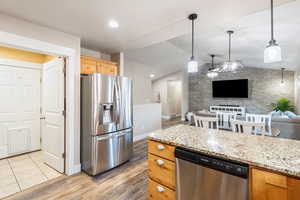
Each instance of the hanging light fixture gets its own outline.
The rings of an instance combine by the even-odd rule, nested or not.
[[[194,20],[198,19],[197,18],[197,14],[193,13],[188,16],[188,19],[192,21],[192,55],[190,61],[188,63],[188,72],[190,73],[194,73],[198,72],[198,63],[194,58]]]
[[[207,73],[207,77],[212,79],[217,77],[218,75],[218,69],[214,67],[214,59],[215,55],[213,54],[209,55],[211,56],[212,60],[211,66],[209,68]]]
[[[264,51],[264,63],[269,63],[280,62],[282,59],[281,53],[281,49],[279,45],[277,44],[275,38],[274,40],[273,16],[273,0],[271,0],[271,40],[270,40],[268,45]]]
[[[230,30],[226,32],[229,36],[229,52],[228,61],[222,63],[220,70],[222,72],[236,72],[242,69],[243,67],[242,63],[238,61],[232,61],[231,58],[231,37],[234,32],[235,31]]]

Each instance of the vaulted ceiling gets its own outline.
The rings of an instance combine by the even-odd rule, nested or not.
[[[264,64],[263,59],[263,52],[270,39],[270,10],[264,10],[241,17],[229,23],[220,24],[209,27],[204,27],[197,23],[195,36],[196,56],[200,63],[210,63],[211,61],[209,54],[217,54],[216,62],[220,62],[225,61],[228,57],[228,36],[225,32],[230,29],[235,31],[232,37],[232,59],[241,60],[246,67],[270,68],[279,69],[283,67],[292,70],[300,69],[300,41],[298,38],[300,34],[300,1],[294,1],[289,3],[281,5],[275,8],[275,38],[282,48],[283,62],[274,64]],[[191,51],[191,34],[187,34],[141,49],[127,51],[127,56],[152,67],[154,73],[161,75],[184,68],[190,57]]]
[[[204,33],[199,30],[205,30],[211,27],[222,26],[229,24],[243,16],[263,10],[269,7],[269,0],[183,0],[123,0],[22,0],[0,0],[0,12],[68,33],[73,34],[80,37],[83,46],[91,49],[103,51],[107,53],[113,53],[130,49],[134,49],[144,47],[180,36],[190,32],[189,23],[186,19],[187,15],[192,12],[196,12],[200,15],[197,21],[198,33]],[[120,25],[119,29],[112,29],[108,28],[107,24],[110,19],[114,19],[118,21]],[[275,4],[280,4],[292,1],[293,0],[275,0]]]
[[[178,0],[76,0],[0,0],[0,12],[12,16],[78,36],[79,36],[83,47],[110,53],[125,51],[127,57],[148,65],[154,73],[162,75],[184,68],[186,63],[190,56],[190,22],[186,18],[192,12],[198,13],[198,18],[196,22],[196,55],[200,63],[210,62],[209,53],[219,54],[217,61],[221,62],[227,58],[228,44],[226,30],[234,29],[232,58],[241,60],[246,66],[279,68],[286,67],[293,69],[299,67],[300,56],[298,54],[300,46],[300,41],[297,36],[300,35],[300,5],[299,0],[275,0],[275,36],[283,51],[284,62],[276,65],[264,65],[263,60],[263,51],[269,39],[270,0]],[[107,24],[110,19],[116,19],[121,26],[117,29],[110,29]]]

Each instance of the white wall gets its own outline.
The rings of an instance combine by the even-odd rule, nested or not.
[[[124,63],[124,76],[131,78],[133,81],[133,104],[143,104],[152,103],[152,97],[151,78],[149,77],[150,73],[151,67],[134,61],[127,58],[126,59],[126,55],[125,54]]]
[[[76,53],[76,59],[75,66],[74,70],[75,74],[72,78],[74,81],[74,91],[75,105],[75,109],[74,116],[75,114],[74,129],[75,135],[73,143],[74,143],[74,149],[75,157],[74,164],[80,164],[80,145],[79,141],[80,129],[80,38],[61,32],[54,30],[41,26],[33,24],[29,22],[11,17],[6,15],[0,14],[0,31],[6,32],[25,37],[57,45],[62,46],[69,48],[74,49]]]
[[[148,136],[149,133],[153,131],[161,129],[161,104],[140,104],[138,105],[134,105],[133,108],[133,122],[134,124],[133,129],[134,141],[142,139]]]
[[[168,109],[168,115],[172,117],[180,116],[181,114],[181,105],[182,91],[181,89],[182,85],[182,81],[180,80],[176,81],[167,81],[167,93]]]
[[[130,59],[126,58],[126,54],[123,54],[124,66],[123,71],[124,69],[124,76],[131,78],[133,81],[133,124],[134,122],[133,131],[134,141],[142,139],[148,136],[149,133],[155,130],[161,129],[161,104],[152,103],[152,97],[151,78],[149,77],[151,69],[151,67],[134,61]]]
[[[170,118],[174,115],[176,114],[176,115],[180,114],[181,116],[182,98],[182,94],[181,90],[182,86],[182,73],[184,73],[180,71],[178,72],[172,73],[168,75],[152,81],[152,90],[153,98],[155,101],[159,93],[160,97],[160,102],[162,105],[162,114],[163,118]],[[178,107],[180,103],[180,108],[178,108]],[[176,87],[176,83],[177,85],[179,87]],[[179,82],[180,86],[178,84]]]

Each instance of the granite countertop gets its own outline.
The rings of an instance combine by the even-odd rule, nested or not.
[[[293,176],[300,177],[300,141],[296,140],[284,139],[265,136],[244,134],[218,130],[208,130],[186,125],[179,125],[163,130],[155,131],[150,134],[149,138],[158,141],[177,146],[185,147],[185,148],[220,157],[247,163],[253,166],[261,167]]]

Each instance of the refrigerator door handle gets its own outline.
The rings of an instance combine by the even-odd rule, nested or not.
[[[110,139],[115,137],[115,135],[110,135],[106,136],[99,136],[97,137],[97,141],[100,141]]]
[[[117,79],[115,82],[114,88],[115,100],[114,98],[115,103],[114,116],[115,114],[114,119],[117,125],[118,124],[120,123],[120,97],[119,84]]]
[[[130,131],[125,131],[127,132],[122,132],[115,136],[120,137],[126,135],[130,133]]]

